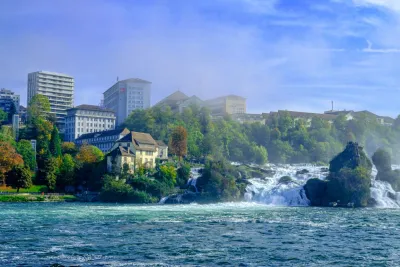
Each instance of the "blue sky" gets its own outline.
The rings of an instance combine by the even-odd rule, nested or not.
[[[27,73],[39,70],[46,70],[71,74],[75,79],[75,104],[98,104],[104,91],[116,81],[117,76],[121,79],[137,77],[153,82],[152,104],[178,89],[190,95],[195,94],[204,99],[226,94],[238,94],[248,98],[248,112],[267,112],[280,109],[320,112],[330,109],[330,101],[334,100],[336,109],[370,110],[383,115],[397,116],[400,112],[399,96],[400,90],[400,0],[168,0],[57,0],[0,0],[0,87],[12,89],[21,94],[22,104],[26,102]]]

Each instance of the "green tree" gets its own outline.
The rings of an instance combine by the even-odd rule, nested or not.
[[[69,154],[73,156],[75,156],[77,154],[78,150],[76,147],[75,143],[71,142],[64,142],[61,144],[61,148],[62,154]]]
[[[57,185],[60,189],[66,186],[70,186],[75,184],[75,162],[73,158],[70,154],[64,154],[61,161],[57,178]]]
[[[5,122],[6,122],[8,118],[8,114],[1,109],[0,110],[0,126]]]
[[[54,191],[56,187],[57,179],[57,174],[59,170],[58,162],[56,158],[50,158],[45,161],[44,172],[45,170],[45,181],[47,188],[48,186],[49,191]]]
[[[8,113],[7,119],[9,123],[12,123],[13,115],[17,114],[15,103],[14,102],[11,106],[11,108]]]
[[[58,128],[54,125],[53,128],[53,130],[51,134],[50,147],[50,151],[54,157],[60,157],[61,155],[61,140],[59,134]]]
[[[172,185],[173,187],[176,183],[177,172],[174,166],[170,165],[162,165],[156,174],[156,178],[160,181],[165,183],[172,187]]]
[[[31,171],[35,171],[36,167],[36,160],[35,153],[34,149],[33,149],[30,141],[26,140],[20,140],[17,144],[16,149],[19,155],[20,154],[21,155],[24,161],[25,166],[27,166]]]
[[[36,94],[31,99],[28,105],[27,113],[29,122],[29,124],[36,125],[38,124],[38,120],[41,118],[47,118],[48,114],[50,111],[50,103],[47,97],[47,96]]]
[[[6,181],[7,185],[17,189],[17,193],[19,192],[20,188],[30,188],[32,185],[32,178],[31,180],[32,175],[30,171],[27,167],[20,165],[16,165],[7,173],[7,177]]]

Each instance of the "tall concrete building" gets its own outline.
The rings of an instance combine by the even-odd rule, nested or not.
[[[72,108],[74,103],[74,78],[69,75],[45,71],[36,71],[38,72],[28,73],[28,94],[27,96],[28,106],[30,101],[35,95],[40,94],[48,97],[50,104],[51,110],[50,114],[54,114],[56,118],[57,124],[61,132],[63,132],[64,122],[67,115],[67,109]]]
[[[121,125],[133,110],[140,109],[146,109],[150,107],[151,89],[151,82],[146,81],[141,79],[133,78],[119,81],[113,85],[113,86],[103,93],[104,97],[104,107],[112,110],[116,113],[117,125]]]
[[[84,134],[90,133],[101,132],[107,130],[113,130],[115,127],[115,115],[113,110],[103,109],[97,106],[91,105],[80,105],[76,107],[67,110],[67,116],[65,119],[65,141],[68,141],[72,142],[79,137]]]
[[[2,88],[4,89],[0,89],[0,109],[1,109],[6,112],[8,112],[12,109],[12,105],[16,106],[15,107],[16,113],[19,113],[20,101],[20,96],[15,94],[13,91],[9,90]]]

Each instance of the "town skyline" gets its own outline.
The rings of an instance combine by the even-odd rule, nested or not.
[[[0,55],[6,68],[0,75],[0,87],[12,90],[21,96],[21,103],[26,104],[27,73],[44,70],[69,74],[75,78],[76,104],[99,104],[104,91],[115,83],[116,79],[139,78],[151,81],[153,85],[152,105],[176,90],[205,99],[230,94],[242,95],[248,99],[248,113],[259,113],[281,109],[320,112],[330,109],[331,101],[335,101],[335,109],[360,110],[370,110],[380,114],[395,117],[399,114],[397,104],[399,77],[397,79],[399,51],[396,37],[399,8],[395,2],[370,0],[344,1],[338,0],[310,1],[294,4],[286,0],[263,1],[251,0],[190,2],[120,1],[59,1],[55,4],[45,0],[34,3],[18,1],[2,2],[0,6],[2,17],[0,26],[5,38],[0,50]],[[20,34],[30,32],[23,37],[15,33],[12,28],[17,28]],[[357,19],[352,20],[351,14],[358,14]],[[135,10],[135,16],[129,15]]]

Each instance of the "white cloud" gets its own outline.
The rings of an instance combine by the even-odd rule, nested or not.
[[[400,12],[400,1],[398,0],[353,0],[353,2],[357,5],[371,5],[380,6],[388,9],[393,11]]]

